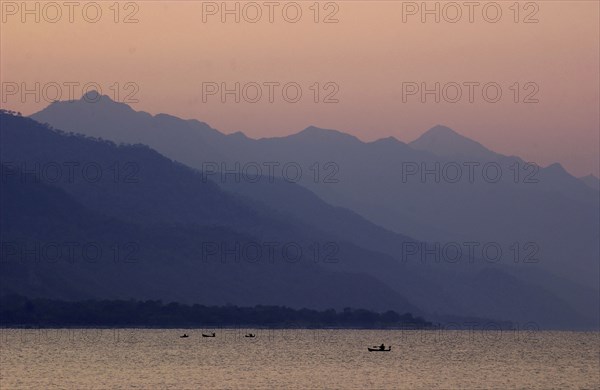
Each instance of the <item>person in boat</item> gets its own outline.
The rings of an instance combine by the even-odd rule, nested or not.
[[[212,335],[214,338],[216,336],[215,332],[213,332]]]
[[[383,351],[384,349],[385,351],[385,345],[382,343],[379,348],[379,349]]]

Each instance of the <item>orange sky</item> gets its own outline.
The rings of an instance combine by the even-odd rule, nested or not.
[[[456,17],[456,9],[443,2],[427,2],[429,8],[440,7],[440,23],[435,23],[433,14],[421,22],[421,2],[381,1],[320,2],[316,24],[314,1],[274,2],[272,24],[265,2],[239,2],[240,22],[236,23],[232,14],[221,23],[221,2],[181,1],[119,2],[96,2],[103,13],[95,24],[95,6],[83,1],[73,9],[73,22],[69,23],[69,9],[60,0],[61,17],[45,2],[29,2],[30,10],[38,3],[40,22],[22,12],[21,2],[2,1],[1,48],[2,107],[30,114],[49,104],[44,96],[8,94],[9,86],[59,83],[63,101],[70,91],[64,82],[79,82],[74,95],[81,95],[81,84],[97,82],[104,94],[123,100],[132,89],[124,87],[128,81],[139,87],[132,107],[152,113],[166,112],[185,118],[197,118],[224,132],[242,131],[253,138],[295,133],[309,125],[342,130],[367,141],[391,135],[408,142],[435,124],[445,124],[501,153],[516,155],[543,165],[559,161],[574,175],[599,174],[599,68],[599,1],[557,1],[519,2],[517,15],[514,1],[478,2],[470,24],[468,8],[458,1],[463,16],[455,24],[444,20]],[[419,94],[403,96],[403,86],[424,83],[432,89],[436,81],[447,87],[445,100],[442,94],[438,104],[430,94],[424,104]],[[230,94],[224,104],[219,93],[203,97],[203,83],[218,83],[233,88],[236,82],[247,87],[238,104]],[[474,101],[469,103],[467,82],[498,83],[503,95],[495,104],[483,99],[481,87],[475,87]],[[291,104],[283,99],[281,85],[297,82],[303,94],[299,101]],[[274,102],[268,102],[268,82],[276,82]],[[462,98],[451,104],[456,84],[461,85]],[[257,4],[263,15],[255,24],[244,20],[256,17]],[[333,97],[339,102],[324,103],[325,96],[339,88]],[[297,7],[303,12],[296,24],[285,20],[294,18]],[[262,97],[254,104],[255,87],[261,85]],[[537,103],[522,102],[533,91]],[[497,4],[503,15],[493,24]],[[129,14],[138,23],[122,23]],[[323,23],[329,14],[338,23]],[[320,92],[315,104],[315,82]],[[515,82],[520,92],[515,104]],[[537,19],[538,23],[524,23],[524,19]],[[237,2],[227,2],[227,7],[234,8]],[[287,97],[294,98],[293,87]],[[55,94],[49,86],[46,94]]]

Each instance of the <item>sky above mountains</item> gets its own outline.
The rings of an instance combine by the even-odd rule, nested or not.
[[[438,15],[425,13],[423,9],[405,8],[413,2],[321,2],[317,12],[312,2],[300,2],[301,17],[294,23],[296,10],[283,3],[273,10],[244,8],[246,3],[228,3],[233,14],[221,9],[220,2],[178,2],[176,7],[168,2],[154,1],[110,8],[112,3],[100,3],[101,17],[94,23],[94,10],[74,9],[70,23],[68,9],[61,9],[61,16],[40,2],[39,21],[19,9],[3,9],[0,64],[2,76],[2,107],[30,114],[47,106],[59,87],[60,100],[81,97],[83,84],[90,83],[105,94],[151,114],[166,112],[184,118],[197,118],[226,133],[241,131],[254,138],[290,135],[310,125],[338,129],[366,141],[392,136],[408,143],[433,126],[443,124],[499,153],[519,156],[544,166],[558,161],[575,176],[599,175],[599,52],[598,3],[586,1],[562,2],[532,2],[533,7],[510,8],[513,2],[499,2],[501,15],[494,23],[496,9],[474,8],[470,22],[468,9],[451,9],[442,3],[431,2],[430,7],[440,7]],[[22,95],[23,89],[35,90],[35,82],[40,83],[39,92]],[[237,101],[235,93],[222,94],[224,89],[234,90],[239,82]],[[434,90],[439,82],[439,92],[422,95],[424,90]],[[75,83],[72,97],[67,83]],[[456,23],[448,22],[458,15],[462,15]],[[484,95],[483,84],[492,86]]]

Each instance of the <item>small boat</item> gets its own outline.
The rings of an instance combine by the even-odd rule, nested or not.
[[[246,334],[245,337],[249,338],[253,338],[256,337],[255,334]]]
[[[391,351],[391,346],[387,348],[389,349],[381,349],[380,347],[368,348],[368,351],[372,352],[377,351],[382,352],[386,352]]]
[[[181,338],[186,338],[190,337],[186,334],[184,334],[179,337]]]
[[[215,333],[213,333],[209,335],[202,333],[202,337],[216,337]]]

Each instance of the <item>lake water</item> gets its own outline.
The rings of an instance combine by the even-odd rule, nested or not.
[[[0,386],[2,390],[21,389],[309,389],[600,389],[600,339],[598,332],[440,331],[309,330],[191,329],[74,329],[30,330],[4,329],[0,332]],[[368,352],[366,347],[381,344],[392,345],[392,352]],[[216,338],[201,338],[201,331],[218,333]],[[256,338],[242,337],[247,332],[256,333]],[[190,338],[178,338],[185,332]]]

